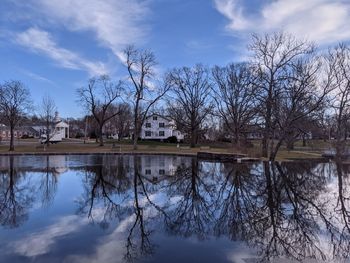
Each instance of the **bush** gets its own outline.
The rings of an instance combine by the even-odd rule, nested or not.
[[[96,139],[97,137],[97,135],[95,131],[91,131],[93,132],[90,132],[89,137],[92,139]]]
[[[21,139],[25,139],[34,138],[34,136],[33,135],[23,134],[21,137]]]
[[[165,142],[170,143],[177,143],[178,141],[176,136],[171,136],[167,138],[163,141]]]
[[[84,134],[80,132],[77,132],[75,136],[75,138],[80,139],[78,138],[83,138],[84,136]]]

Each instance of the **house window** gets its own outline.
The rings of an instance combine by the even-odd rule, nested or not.
[[[145,136],[147,137],[151,137],[151,131],[145,131]]]
[[[159,123],[159,128],[164,128],[165,127],[165,123]]]
[[[153,120],[157,120],[157,116],[153,116]]]
[[[145,172],[146,175],[151,175],[151,169],[146,169]]]
[[[159,175],[164,175],[165,174],[165,170],[164,169],[160,169],[159,171]]]
[[[151,123],[146,123],[146,128],[151,128]]]
[[[160,137],[164,137],[165,136],[165,132],[163,131],[159,131],[159,135]]]

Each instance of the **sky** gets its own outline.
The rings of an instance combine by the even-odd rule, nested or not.
[[[32,99],[37,106],[45,94],[53,98],[62,117],[80,117],[84,112],[77,100],[76,89],[86,84],[89,78],[106,73],[116,80],[125,78],[127,73],[122,61],[121,53],[126,46],[132,44],[139,48],[152,49],[158,61],[157,70],[160,74],[175,67],[190,66],[201,63],[207,66],[220,65],[250,59],[247,49],[252,33],[262,34],[281,30],[316,43],[323,50],[338,43],[350,41],[350,0],[0,0],[0,83],[9,80],[21,80],[30,90]]]

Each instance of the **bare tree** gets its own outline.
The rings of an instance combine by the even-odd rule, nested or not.
[[[210,95],[212,84],[210,83],[208,70],[201,65],[196,65],[195,67],[191,68],[186,67],[175,69],[168,73],[167,78],[168,85],[172,88],[172,93],[171,100],[169,100],[169,112],[177,123],[180,129],[181,129],[190,136],[191,147],[195,147],[203,125],[208,115],[212,112],[213,106]]]
[[[32,105],[30,99],[30,93],[28,89],[19,81],[8,81],[0,86],[0,110],[4,121],[10,128],[10,146],[9,151],[14,151],[14,131],[25,114],[30,110]]]
[[[278,99],[275,103],[274,118],[275,122],[274,129],[273,138],[277,139],[277,143],[275,145],[272,140],[270,147],[270,160],[274,160],[283,142],[285,142],[287,138],[298,136],[301,134],[300,124],[302,124],[305,119],[311,119],[318,116],[317,112],[324,106],[326,96],[329,92],[329,84],[328,80],[320,81],[320,74],[321,63],[319,59],[313,57],[312,53],[307,56],[306,55],[294,62],[285,78],[283,89],[281,89],[277,97]]]
[[[169,88],[165,85],[161,85],[161,87],[155,87],[153,82],[155,75],[156,57],[155,59],[154,53],[148,50],[137,49],[133,46],[128,46],[124,51],[126,62],[126,64],[130,80],[132,84],[130,88],[130,92],[129,96],[132,101],[133,107],[133,121],[134,131],[133,146],[136,151],[138,138],[140,136],[141,128],[146,118],[149,111],[155,104],[158,101],[165,95]]]
[[[350,120],[350,48],[343,44],[340,44],[328,52],[327,61],[328,73],[331,80],[331,85],[333,89],[333,99],[331,105],[335,116],[336,144],[335,146],[338,154],[342,154],[345,145],[347,145],[343,142],[347,139],[349,122]]]
[[[82,87],[77,90],[79,100],[83,105],[93,116],[98,125],[99,146],[104,146],[103,135],[103,130],[105,123],[117,115],[119,111],[112,111],[112,105],[120,98],[120,94],[122,89],[122,82],[120,81],[116,84],[112,82],[108,76],[104,75],[99,78],[91,78],[88,83],[87,87]]]
[[[46,137],[46,143],[49,148],[50,142],[50,140],[54,134],[54,122],[55,114],[57,110],[55,103],[55,102],[49,95],[45,95],[42,99],[41,105],[40,106],[41,118],[44,120]]]
[[[292,69],[297,59],[314,51],[314,46],[308,42],[296,40],[292,35],[281,33],[274,33],[272,34],[267,34],[263,36],[253,35],[252,43],[250,44],[249,48],[253,53],[253,62],[259,81],[256,82],[258,90],[256,93],[256,98],[260,103],[260,113],[263,125],[262,154],[264,157],[268,157],[268,148],[270,141],[273,137],[273,133],[276,123],[273,114],[276,110],[276,102],[287,81],[290,79],[289,73]]]
[[[253,75],[249,65],[246,63],[242,63],[238,64],[231,64],[225,67],[213,67],[212,74],[216,85],[213,88],[213,98],[216,103],[217,113],[219,117],[223,120],[226,129],[229,131],[232,138],[236,145],[240,144],[241,137],[247,132],[249,124],[251,124],[256,113],[256,100],[254,99],[256,86],[253,85]]]
[[[114,125],[115,125],[118,136],[118,140],[120,141],[124,136],[129,134],[132,121],[132,111],[130,105],[126,103],[121,103],[123,104],[118,104],[117,106],[119,114],[114,118]]]

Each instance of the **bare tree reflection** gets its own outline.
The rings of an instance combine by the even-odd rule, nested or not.
[[[254,237],[263,237],[262,239],[257,238],[253,241],[262,248],[261,252],[263,260],[267,261],[275,257],[285,256],[292,259],[301,260],[307,258],[313,258],[326,259],[318,241],[318,220],[321,218],[329,230],[331,230],[330,220],[327,216],[326,203],[316,197],[324,187],[322,180],[316,174],[312,173],[313,166],[308,165],[293,166],[286,163],[283,166],[278,163],[265,163],[264,165],[264,177],[257,192],[257,196],[263,201],[257,206],[256,218],[253,222],[257,231]]]
[[[112,159],[111,156],[107,156],[97,155],[95,161],[94,165],[86,167],[84,173],[84,197],[78,201],[79,205],[78,213],[85,214],[94,222],[96,217],[98,218],[100,226],[104,228],[108,227],[110,221],[116,218],[121,219],[121,216],[126,208],[122,206],[123,200],[127,200],[127,196],[122,196],[126,193],[130,186],[130,181],[127,175],[128,172],[126,167],[123,162],[123,157],[121,156]],[[118,163],[115,165],[115,160]]]
[[[35,193],[34,188],[25,178],[25,173],[19,172],[17,168],[15,167],[14,162],[15,157],[11,155],[7,158],[9,158],[9,165],[7,171],[2,171],[0,175],[0,224],[12,228],[17,227],[28,219],[28,210],[31,206],[34,200]]]
[[[252,211],[254,211],[256,206],[256,200],[254,197],[254,190],[257,184],[256,177],[252,176],[250,172],[252,168],[252,166],[248,164],[231,164],[225,163],[220,171],[222,175],[217,176],[223,180],[218,182],[219,188],[216,200],[216,208],[218,212],[217,218],[214,229],[215,235],[219,236],[224,235],[228,235],[233,240],[245,240],[250,239],[251,231]]]
[[[174,177],[170,182],[168,188],[168,195],[174,198],[173,208],[169,213],[169,217],[171,220],[168,225],[168,229],[170,233],[177,234],[187,237],[194,235],[200,239],[204,239],[211,230],[210,224],[214,218],[212,209],[213,207],[214,195],[215,195],[213,182],[204,181],[209,178],[199,175],[201,168],[197,158],[192,158],[190,167],[183,165],[178,168]]]
[[[339,232],[337,243],[335,243],[334,250],[334,255],[340,258],[350,258],[350,194],[349,183],[350,185],[349,177],[350,171],[349,173],[350,164],[345,164],[337,160],[336,164],[336,172],[338,184],[338,196],[336,206],[334,209],[335,213],[339,215],[339,223],[340,227]]]
[[[57,179],[58,174],[56,173],[55,172],[55,167],[51,165],[50,161],[50,157],[51,156],[47,155],[43,158],[45,158],[45,163],[46,163],[40,182],[39,186],[39,190],[41,193],[42,202],[43,206],[48,207],[52,202],[56,193],[57,189],[58,177]]]
[[[139,171],[143,169],[140,168],[140,161],[138,156],[134,156],[134,164],[133,187],[133,206],[134,210],[133,213],[134,217],[134,221],[127,237],[126,250],[125,258],[129,261],[132,261],[140,255],[148,255],[152,254],[154,250],[154,246],[150,240],[151,231],[147,229],[145,218],[145,207],[140,204],[139,195],[143,194],[146,198],[148,202],[153,203],[150,199],[143,182]],[[139,247],[136,243],[135,239],[139,241]],[[138,234],[140,238],[134,238]],[[141,188],[139,191],[139,186]]]

